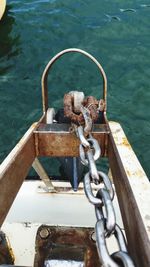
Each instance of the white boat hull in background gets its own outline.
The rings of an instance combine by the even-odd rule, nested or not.
[[[3,15],[5,11],[6,5],[6,0],[0,0],[0,20],[1,20]]]

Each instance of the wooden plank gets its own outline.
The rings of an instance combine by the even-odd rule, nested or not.
[[[116,190],[121,211],[126,233],[128,244],[130,254],[134,260],[137,267],[146,267],[150,266],[150,184],[140,164],[127,139],[120,125],[114,122],[109,123],[111,133],[110,134],[108,142],[108,155],[111,169]]]
[[[39,156],[63,157],[67,156],[74,157],[80,156],[79,155],[79,146],[80,142],[75,133],[70,133],[69,129],[70,125],[60,124],[52,124],[47,125],[41,124],[39,128],[35,131],[36,149],[36,155]],[[107,139],[108,131],[105,125],[96,125],[95,128],[92,133],[93,137],[97,139],[101,147],[103,157],[106,153]]]
[[[35,151],[34,136],[33,132],[36,128],[38,123],[34,123],[25,134],[23,137],[10,153],[3,162],[0,167],[0,226],[1,226],[14,200],[23,182],[23,181],[27,174],[34,160],[35,156]]]

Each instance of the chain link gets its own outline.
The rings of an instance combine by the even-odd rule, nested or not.
[[[103,172],[97,170],[96,163],[95,161],[99,158],[101,154],[101,150],[97,140],[91,135],[89,129],[92,129],[91,122],[89,118],[89,114],[86,109],[87,120],[86,121],[86,130],[88,129],[88,137],[84,137],[87,136],[87,131],[84,131],[83,126],[76,127],[76,133],[80,141],[79,152],[82,164],[88,166],[89,172],[85,174],[83,184],[84,182],[84,190],[89,202],[95,206],[95,212],[97,220],[95,227],[96,237],[96,241],[97,249],[100,261],[103,267],[135,267],[135,266],[127,251],[126,242],[122,231],[116,223],[116,217],[114,208],[112,203],[114,196],[114,190],[111,182],[108,176]],[[118,244],[119,250],[111,255],[109,253],[107,248],[106,239],[113,235],[114,235]],[[92,183],[95,183],[99,187],[96,194],[94,192],[92,188]],[[88,125],[88,120],[90,123],[89,128]]]

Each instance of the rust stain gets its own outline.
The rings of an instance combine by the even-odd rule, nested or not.
[[[122,145],[126,147],[127,147],[127,148],[132,150],[131,146],[128,141],[127,138],[122,136],[123,137],[118,136],[114,136],[114,139],[117,145],[121,145],[122,147]]]
[[[56,260],[60,259],[60,254],[62,259],[67,260],[77,260],[84,261],[84,267],[96,267],[100,266],[100,264],[95,243],[91,239],[91,234],[94,230],[92,228],[70,227],[50,226],[42,225],[38,230],[36,240],[36,250],[34,266],[37,267],[43,266],[45,259],[56,259]],[[45,227],[49,232],[49,236],[46,238],[41,238],[40,233]]]
[[[128,147],[128,148],[132,149],[126,137],[123,137],[122,139],[122,143],[123,145]]]
[[[127,176],[131,176],[132,175],[130,171],[128,170],[126,170],[126,172]]]
[[[131,170],[128,168],[129,169],[125,168],[125,171],[128,177],[132,177],[133,176],[138,178],[139,179],[141,177],[143,177],[143,171],[137,167],[136,170],[135,172],[135,170]]]
[[[80,143],[76,136],[66,133],[51,133],[47,132],[45,133],[39,132],[41,133],[36,133],[38,141],[37,140],[38,146],[38,151],[40,156],[78,156],[79,154],[79,143]],[[104,155],[105,147],[105,134],[101,133],[97,134],[98,133],[94,134],[94,135],[100,144],[102,151],[102,155]]]

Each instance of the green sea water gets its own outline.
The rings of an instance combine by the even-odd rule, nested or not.
[[[141,1],[117,0],[75,0],[8,0],[6,12],[0,24],[0,161],[2,161],[33,122],[39,119],[42,113],[41,90],[41,76],[45,66],[51,57],[63,49],[74,47],[83,49],[95,56],[101,63],[108,77],[108,108],[107,115],[110,120],[114,120],[120,122],[147,175],[150,177],[150,1],[146,0]],[[62,104],[62,99],[65,92],[72,90],[83,90],[86,95],[92,95],[99,97],[102,92],[102,81],[96,67],[83,56],[75,54],[66,55],[55,64],[49,76],[49,98],[50,106],[58,109]]]

